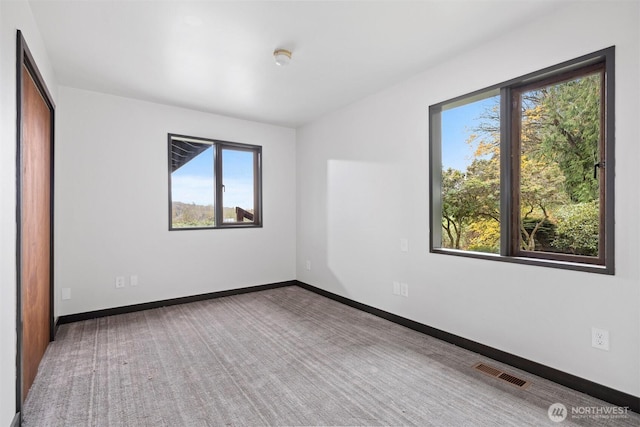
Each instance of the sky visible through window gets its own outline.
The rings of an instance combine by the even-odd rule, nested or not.
[[[480,123],[480,117],[498,103],[499,96],[495,96],[443,111],[441,123],[442,129],[442,169],[445,170],[451,168],[464,172],[471,163],[473,159],[473,155],[476,148],[476,144],[468,144],[467,142],[474,130]]]
[[[207,206],[214,204],[214,194],[213,147],[210,147],[177,170],[172,173],[172,201]],[[224,149],[223,154],[223,182],[225,186],[225,191],[223,195],[224,207],[233,207],[238,206],[244,209],[253,209],[253,152]]]
[[[253,203],[254,197],[254,187],[253,152],[235,150],[227,149],[223,149],[223,183],[225,186],[225,191],[223,194],[223,201],[224,207],[233,207],[237,206],[250,211],[254,209]]]

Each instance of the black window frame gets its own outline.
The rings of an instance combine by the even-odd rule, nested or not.
[[[615,133],[614,129],[615,107],[615,45],[535,72],[433,105],[429,106],[429,216],[429,252],[433,253],[492,260],[613,275],[615,271],[614,265],[615,225],[614,199],[615,195]],[[576,73],[602,66],[603,110],[601,116],[602,124],[601,161],[606,167],[600,167],[601,181],[601,197],[605,198],[601,206],[601,215],[599,253],[598,258],[560,254],[553,255],[521,250],[518,243],[520,237],[516,225],[520,219],[516,212],[517,196],[511,196],[518,184],[515,180],[514,164],[518,163],[521,157],[514,155],[514,137],[513,96],[529,87],[540,85],[548,81],[559,81]],[[441,191],[442,177],[441,123],[438,116],[443,111],[500,93],[500,254],[494,254],[446,248],[441,247],[442,237]]]
[[[233,142],[216,139],[197,137],[172,133],[168,133],[168,219],[169,231],[208,230],[242,228],[263,228],[262,189],[262,146],[257,145]],[[172,178],[172,143],[174,139],[212,145],[214,151],[213,155],[214,211],[215,219],[213,226],[187,227],[173,227]],[[224,222],[223,194],[224,190],[223,173],[223,150],[244,151],[254,153],[253,159],[254,205],[253,220],[245,222]]]

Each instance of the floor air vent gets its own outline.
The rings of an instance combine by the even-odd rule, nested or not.
[[[523,389],[528,387],[531,384],[527,381],[509,374],[503,372],[498,369],[483,363],[478,363],[473,366],[473,368],[483,373],[488,375],[499,379],[503,381]]]

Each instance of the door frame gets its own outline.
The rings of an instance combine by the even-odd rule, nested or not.
[[[23,349],[22,335],[23,331],[22,322],[23,318],[22,307],[22,244],[22,145],[22,128],[23,124],[22,109],[22,98],[23,86],[22,67],[25,66],[33,79],[50,111],[50,146],[51,150],[50,163],[50,176],[49,180],[50,188],[50,246],[49,250],[50,258],[49,298],[50,316],[49,341],[53,341],[55,332],[54,317],[54,243],[54,172],[55,106],[53,99],[38,68],[21,31],[17,29],[16,64],[17,133],[16,144],[16,222],[17,226],[16,237],[16,330],[17,334],[16,351],[16,413],[20,414],[22,407],[22,397],[23,367],[22,363]]]

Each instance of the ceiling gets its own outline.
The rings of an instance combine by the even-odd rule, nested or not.
[[[566,4],[541,0],[518,1],[452,0],[410,1],[166,1],[30,0],[31,7],[44,41],[58,81],[62,85],[280,125],[296,127],[411,76],[439,62],[485,42],[544,14],[550,13]],[[278,47],[293,51],[292,63],[285,67],[276,66],[271,53]]]

